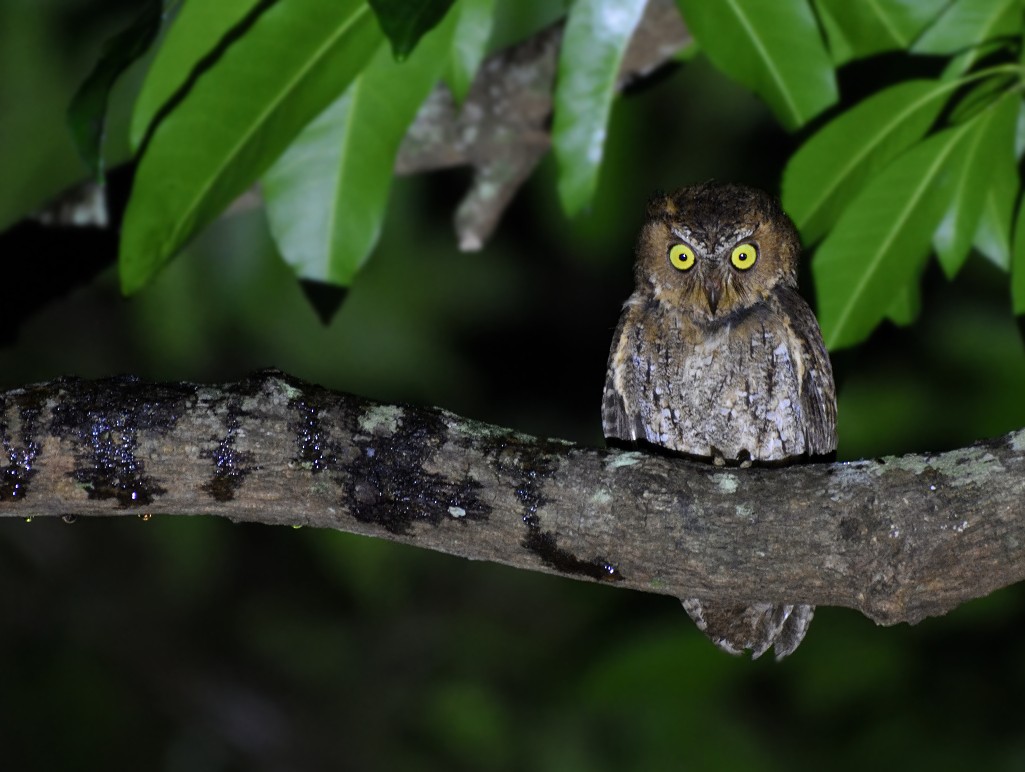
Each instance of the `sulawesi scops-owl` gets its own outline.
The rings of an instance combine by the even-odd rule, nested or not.
[[[682,455],[719,464],[747,466],[766,462],[783,463],[832,454],[836,447],[836,398],[831,366],[815,316],[796,289],[800,245],[796,229],[775,198],[758,190],[733,184],[704,183],[652,199],[636,250],[635,290],[626,303],[612,343],[603,398],[603,427],[606,438],[655,446]],[[764,602],[749,606],[684,599],[683,606],[715,645],[734,654],[748,648],[756,658],[773,645],[778,659],[792,652],[802,640],[813,614],[812,606]]]

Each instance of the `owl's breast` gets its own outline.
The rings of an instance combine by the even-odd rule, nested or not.
[[[624,364],[632,371],[627,374],[648,442],[695,456],[739,460],[781,460],[808,452],[800,394],[802,371],[799,354],[791,351],[784,326],[769,314],[752,313],[735,322],[711,327],[702,326],[677,313],[652,314]]]

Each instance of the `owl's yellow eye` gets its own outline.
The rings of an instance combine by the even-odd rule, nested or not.
[[[737,269],[743,271],[750,269],[755,264],[757,257],[757,249],[754,244],[746,243],[737,246],[733,249],[730,258],[731,264]]]
[[[669,259],[672,265],[677,269],[682,271],[686,271],[692,268],[695,263],[695,255],[693,250],[685,244],[678,243],[671,246],[669,250]]]

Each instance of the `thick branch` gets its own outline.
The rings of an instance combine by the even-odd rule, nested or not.
[[[945,453],[773,469],[723,469],[646,453],[595,449],[522,435],[433,409],[380,404],[302,383],[272,370],[226,386],[154,385],[127,378],[98,381],[64,379],[0,395],[0,516],[167,514],[207,513],[246,521],[332,528],[399,541],[462,556],[681,597],[736,600],[786,600],[857,608],[880,623],[916,622],[1025,577],[1025,432]]]

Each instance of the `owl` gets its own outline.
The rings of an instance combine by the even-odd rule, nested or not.
[[[636,249],[635,290],[625,304],[610,350],[602,407],[603,432],[608,440],[655,446],[675,454],[720,465],[780,464],[833,454],[836,446],[836,403],[832,370],[815,316],[796,289],[800,245],[796,229],[775,198],[746,186],[709,182],[653,198]],[[778,660],[791,653],[802,641],[813,614],[812,605],[760,603],[747,606],[687,599],[682,604],[699,628],[720,648],[735,655],[748,648],[756,658],[773,646]]]

